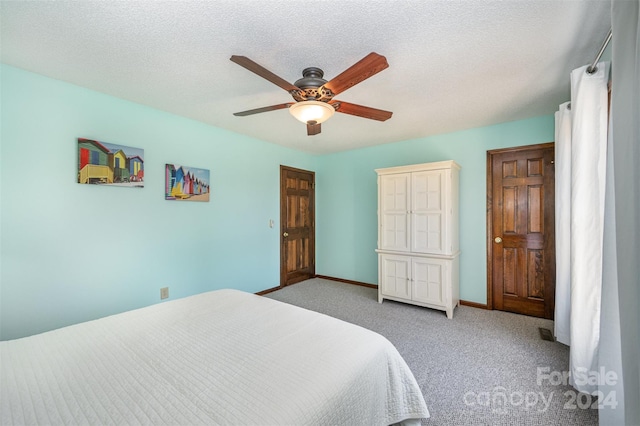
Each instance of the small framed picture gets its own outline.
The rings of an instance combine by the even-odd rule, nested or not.
[[[209,170],[172,164],[166,164],[165,171],[165,200],[209,202],[210,188],[210,174]]]

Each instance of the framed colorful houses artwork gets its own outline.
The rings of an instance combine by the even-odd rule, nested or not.
[[[165,199],[167,200],[208,202],[210,191],[210,174],[209,170],[171,164],[166,164],[165,171]]]
[[[144,187],[144,150],[131,147],[82,138],[78,138],[78,165],[77,182],[83,184],[97,184],[113,186],[136,187]]]

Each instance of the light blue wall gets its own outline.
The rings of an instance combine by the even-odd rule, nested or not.
[[[159,302],[159,288],[169,286],[171,299],[224,287],[232,287],[253,292],[279,285],[279,164],[313,170],[314,158],[309,155],[219,129],[197,122],[3,65],[1,71],[1,202],[0,339],[14,338]],[[76,184],[78,136],[145,149],[145,187],[141,189]],[[164,201],[164,168],[165,162],[210,169],[212,200],[208,203]],[[268,227],[269,219],[275,219],[274,229]]]
[[[377,284],[377,256],[375,252],[377,241],[377,177],[373,169],[445,160],[453,160],[461,165],[460,180],[460,222],[461,248],[460,295],[463,300],[486,304],[486,150],[549,142],[554,140],[554,116],[543,116],[536,118],[414,140],[321,156],[317,167],[316,184],[317,234],[316,253],[318,274]]]
[[[14,338],[159,302],[159,288],[169,286],[171,299],[227,286],[253,292],[279,285],[279,164],[316,171],[317,274],[371,283],[377,283],[376,232],[376,168],[450,159],[461,163],[461,298],[486,303],[485,196],[486,149],[553,141],[553,116],[547,116],[433,137],[322,156],[308,155],[4,65],[0,69],[1,106],[0,161],[0,340]],[[78,136],[145,149],[145,189],[135,189],[76,184],[76,140]],[[210,203],[185,203],[164,201],[164,167],[165,162],[210,169],[212,194]],[[275,228],[268,228],[268,219],[275,219]]]

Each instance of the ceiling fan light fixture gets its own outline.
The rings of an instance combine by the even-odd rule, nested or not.
[[[289,107],[289,112],[298,120],[304,123],[315,122],[314,124],[318,124],[322,123],[328,119],[334,114],[335,110],[332,105],[325,102],[315,101],[302,101],[294,104]]]

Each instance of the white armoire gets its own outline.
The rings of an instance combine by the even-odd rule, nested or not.
[[[380,169],[375,169],[378,176],[378,290],[378,300],[381,304],[384,299],[393,300],[446,311],[447,317],[452,319],[454,309],[459,303],[459,166],[453,160],[429,163]]]

